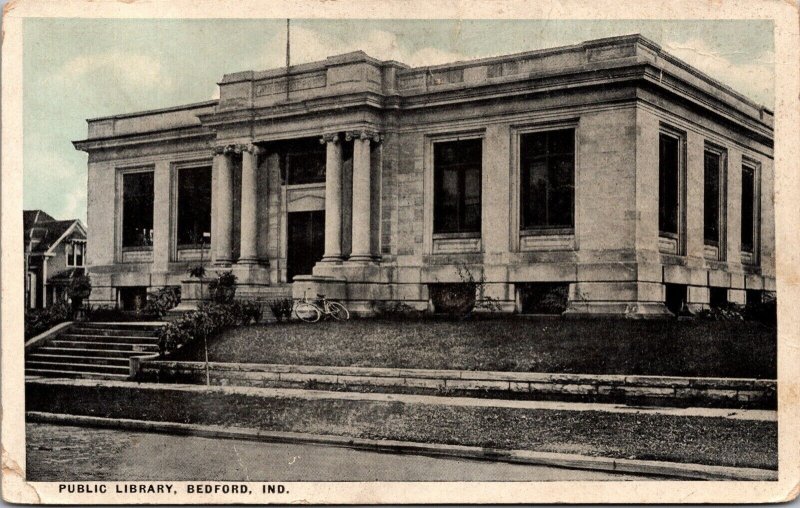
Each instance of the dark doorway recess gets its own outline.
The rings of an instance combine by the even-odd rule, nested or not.
[[[325,213],[322,211],[294,212],[288,214],[287,276],[287,281],[291,282],[294,276],[311,274],[313,266],[324,256],[324,231]]]

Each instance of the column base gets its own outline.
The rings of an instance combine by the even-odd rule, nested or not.
[[[362,255],[351,255],[347,260],[347,262],[364,264],[365,263],[374,263],[380,259],[376,256],[368,255]]]
[[[254,265],[261,265],[266,264],[257,258],[239,258],[235,264],[237,265],[235,266]]]
[[[341,256],[325,256],[319,261],[323,263],[336,264],[341,264],[343,260]]]
[[[248,260],[244,260],[237,263],[231,267],[231,270],[237,278],[237,284],[250,285],[250,284],[263,285],[269,285],[269,271],[267,267],[257,262],[251,262]]]

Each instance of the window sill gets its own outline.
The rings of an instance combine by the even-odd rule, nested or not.
[[[659,251],[663,254],[676,255],[680,255],[679,249],[679,245],[678,236],[670,233],[660,233],[658,241]]]
[[[479,235],[461,236],[449,236],[442,237],[439,235],[434,235],[433,242],[433,254],[453,254],[476,253],[481,251],[481,239]]]
[[[574,228],[539,228],[535,229],[524,229],[520,231],[520,237],[541,236],[574,236]]]
[[[461,239],[480,239],[482,235],[478,232],[468,232],[460,233],[433,233],[433,240]]]
[[[130,246],[126,247],[122,247],[122,251],[123,253],[130,252],[148,252],[153,250],[153,246]]]

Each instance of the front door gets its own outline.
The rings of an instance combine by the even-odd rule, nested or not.
[[[325,213],[323,209],[319,211],[295,212],[288,213],[287,275],[287,281],[291,282],[294,276],[311,274],[313,266],[324,256],[324,231]]]

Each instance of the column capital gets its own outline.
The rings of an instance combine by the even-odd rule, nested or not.
[[[335,133],[323,133],[323,134],[320,139],[320,144],[333,143],[337,143],[340,141],[338,133],[333,132]]]
[[[213,151],[216,155],[239,154],[246,152],[257,155],[261,153],[262,148],[256,144],[250,143],[240,144],[242,143],[236,143],[232,144],[228,144],[215,146]]]
[[[367,128],[362,129],[346,131],[346,140],[349,141],[354,139],[369,140],[378,143],[383,140],[383,135],[375,129]]]
[[[250,153],[254,155],[259,155],[263,150],[260,146],[252,143],[248,143],[250,144],[243,144],[239,146],[242,148],[240,148],[242,152],[246,152]]]

